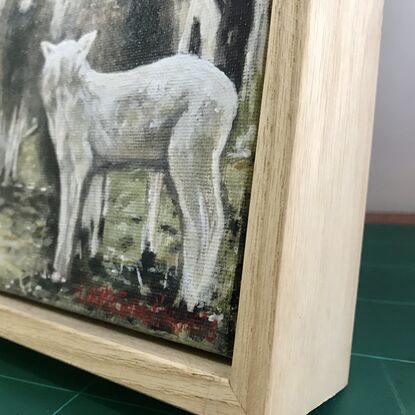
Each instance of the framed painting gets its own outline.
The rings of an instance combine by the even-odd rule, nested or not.
[[[2,93],[1,120],[2,142],[1,164],[2,174],[0,223],[3,230],[0,281],[0,290],[230,357],[232,352],[254,154],[261,96],[270,7],[269,0],[247,5],[239,0],[223,4],[216,1],[129,1],[109,0],[98,2],[92,1],[39,2],[5,1],[2,11]]]
[[[305,414],[344,387],[347,381],[370,151],[382,11],[382,1],[329,0],[167,0],[0,0],[0,335],[114,381],[198,414]],[[301,400],[296,394],[305,391]]]

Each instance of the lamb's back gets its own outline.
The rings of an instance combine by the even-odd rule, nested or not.
[[[114,100],[123,100],[129,97],[135,97],[141,101],[154,102],[185,100],[203,100],[210,99],[218,102],[231,100],[236,102],[237,98],[234,85],[228,77],[211,63],[195,56],[179,54],[171,57],[165,58],[150,64],[141,66],[128,71],[105,74],[94,73],[91,77],[91,81],[95,84],[95,88],[98,94],[104,94]]]

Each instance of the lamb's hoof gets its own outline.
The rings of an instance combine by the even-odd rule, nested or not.
[[[66,279],[59,274],[58,272],[54,272],[51,276],[51,281],[54,283],[60,283],[62,284],[66,282]]]
[[[205,303],[206,302],[200,301],[194,301],[190,302],[186,302],[187,310],[190,313],[195,313],[199,312],[204,309]]]
[[[150,295],[148,294],[152,294],[151,293],[150,287],[146,285],[142,285],[141,287],[140,285],[140,295],[145,296]]]

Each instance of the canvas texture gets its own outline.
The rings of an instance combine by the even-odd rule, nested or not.
[[[246,229],[267,44],[270,0],[0,0],[0,290],[50,305],[226,356],[232,355]]]

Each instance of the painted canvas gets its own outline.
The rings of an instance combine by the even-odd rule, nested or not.
[[[231,356],[235,324],[263,78],[269,19],[270,0],[0,0],[0,290],[16,295],[226,356]]]

